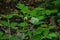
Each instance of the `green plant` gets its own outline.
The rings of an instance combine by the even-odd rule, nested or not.
[[[29,10],[28,6],[23,5],[25,4],[18,3],[16,7],[19,8],[22,13],[18,14],[19,13],[12,13],[7,15],[1,14],[0,15],[2,17],[7,19],[7,21],[3,20],[0,20],[0,24],[1,24],[9,29],[9,34],[8,35],[11,35],[11,39],[10,37],[9,39],[13,40],[17,40],[18,36],[14,34],[15,35],[12,35],[10,33],[10,29],[12,29],[16,27],[19,27],[17,29],[13,29],[17,31],[16,32],[22,33],[22,36],[20,37],[22,40],[25,39],[25,36],[29,36],[31,38],[28,40],[40,40],[48,38],[48,39],[52,39],[53,37],[57,37],[58,35],[57,34],[59,33],[53,32],[50,33],[50,29],[51,30],[56,28],[56,26],[52,24],[53,25],[49,24],[51,25],[46,24],[47,16],[52,16],[50,15],[55,14],[59,11],[56,9],[51,9],[51,10],[39,7],[36,8],[32,10]],[[18,22],[20,23],[14,22],[10,22],[10,19],[15,16],[16,18],[17,16],[23,19],[23,22]],[[4,32],[0,32],[0,34],[1,38],[5,39],[6,38],[7,40],[8,38],[8,37],[7,34],[2,37],[3,33]],[[60,20],[56,21],[59,22]],[[37,28],[34,27],[38,26],[37,27]],[[25,19],[26,19],[26,20],[25,21]],[[27,37],[27,39],[28,39],[28,38]],[[4,37],[5,37],[5,38],[4,38]]]

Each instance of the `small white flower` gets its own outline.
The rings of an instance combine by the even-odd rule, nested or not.
[[[35,23],[39,22],[39,19],[34,17],[32,17],[30,21],[31,23]]]
[[[27,20],[28,18],[29,17],[24,17],[24,20]]]

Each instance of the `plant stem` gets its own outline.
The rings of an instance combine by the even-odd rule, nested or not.
[[[26,34],[22,33],[22,40],[24,39],[25,35]],[[23,29],[24,31],[24,28]]]
[[[8,28],[9,34],[8,33],[9,37],[9,40],[10,40],[11,33],[10,30],[10,25],[9,20],[8,18],[9,29]]]

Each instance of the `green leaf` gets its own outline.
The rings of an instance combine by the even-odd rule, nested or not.
[[[36,35],[30,40],[41,40],[42,36],[43,35]]]
[[[32,36],[32,32],[28,30],[28,31],[29,32],[25,33],[31,37]]]
[[[2,37],[2,39],[8,39],[8,35],[6,34],[5,33]]]
[[[51,13],[55,13],[59,11],[56,9],[53,10],[51,10]]]
[[[58,34],[59,39],[60,38],[60,34]]]
[[[39,24],[41,24],[41,25],[45,23],[44,21],[40,21]]]
[[[41,11],[46,9],[38,7],[34,9],[34,10],[38,11],[36,10],[40,10]]]
[[[9,39],[12,40],[17,40],[18,37],[15,35],[11,35],[13,36]]]
[[[0,14],[1,17],[3,15],[1,14]]]
[[[19,17],[23,18],[24,17],[21,13],[19,16]]]
[[[55,5],[59,5],[60,4],[60,0],[56,0],[51,3],[54,3]]]
[[[60,15],[60,13],[57,13],[58,18]]]
[[[0,31],[0,38],[3,34],[4,33]]]
[[[28,6],[25,6],[21,11],[24,13],[29,13],[30,11],[28,8]]]
[[[25,5],[20,3],[18,3],[16,7],[20,9],[23,9]]]
[[[60,19],[59,19],[57,21],[60,25]]]
[[[18,16],[18,14],[10,14],[6,15],[2,15],[2,17],[9,19],[13,17],[14,16]]]
[[[47,24],[41,24],[41,27],[47,27]]]
[[[38,28],[34,31],[34,34],[38,34],[42,33],[45,29],[40,27]]]
[[[43,20],[47,17],[45,16],[38,16],[37,17],[39,20]]]
[[[54,10],[46,10],[46,15],[52,15],[50,14],[55,13],[59,11],[56,9],[52,9]]]
[[[51,11],[50,10],[46,10],[46,15],[51,15]]]
[[[21,22],[23,23],[18,24],[18,26],[23,27],[27,27],[29,25],[25,22]]]
[[[49,29],[53,29],[57,27],[53,25],[52,25],[51,25],[47,28]]]
[[[13,17],[11,16],[13,15],[3,15],[3,17],[8,19]]]
[[[57,33],[52,33],[48,34],[48,37],[46,38],[50,38],[50,39],[54,37],[57,37]]]
[[[28,31],[26,30],[24,30],[18,29],[17,32],[22,32],[23,33]]]
[[[0,23],[4,26],[9,26],[8,22],[6,21],[0,21]]]
[[[12,22],[10,25],[10,27],[13,27],[17,26],[17,22]]]
[[[45,30],[43,34],[44,36],[45,39],[48,35],[49,33],[49,30]]]
[[[30,16],[36,16],[36,12],[37,14],[36,10],[32,10],[31,12],[30,10]]]

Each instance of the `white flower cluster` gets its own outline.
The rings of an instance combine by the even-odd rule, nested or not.
[[[39,22],[39,19],[34,17],[32,17],[30,21],[31,23],[35,23]]]

